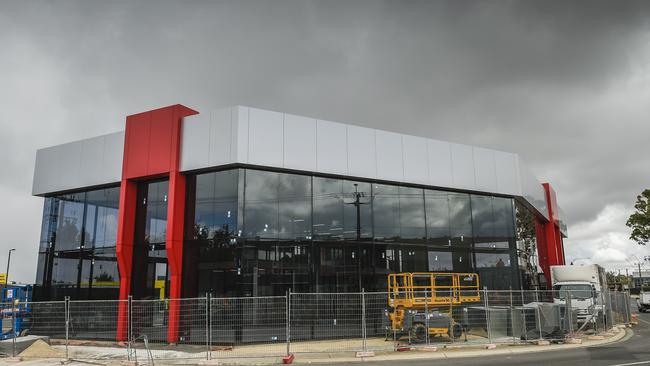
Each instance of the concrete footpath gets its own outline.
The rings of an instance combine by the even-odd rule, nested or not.
[[[373,357],[361,357],[352,352],[320,353],[296,353],[293,360],[294,364],[339,363],[351,363],[369,361],[382,361],[391,362],[411,360],[436,360],[468,357],[505,356],[528,353],[558,351],[603,345],[629,338],[633,334],[632,330],[624,327],[618,327],[601,337],[591,337],[585,336],[570,343],[553,344],[543,341],[539,344],[522,344],[518,345],[508,344],[486,345],[440,345],[436,347],[418,347],[400,352],[390,351],[383,351],[375,352]],[[69,346],[69,352],[71,359],[66,360],[59,357],[39,357],[33,352],[20,357],[0,359],[0,365],[59,365],[63,364],[72,365],[135,365],[122,360],[125,355],[125,349],[115,348],[85,346]],[[169,351],[163,353],[154,352],[156,365],[249,365],[282,364],[282,357],[249,358],[219,358],[214,355],[212,360],[199,359],[195,353],[191,359],[185,358],[183,352]],[[142,351],[138,351],[139,364],[146,364],[146,354]],[[52,350],[62,351],[64,346],[51,346]],[[112,353],[113,357],[105,357]]]

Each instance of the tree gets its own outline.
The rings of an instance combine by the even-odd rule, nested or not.
[[[637,196],[637,200],[634,206],[636,212],[632,213],[625,224],[632,229],[630,239],[635,241],[640,245],[644,245],[650,241],[650,189],[645,189],[641,194]]]

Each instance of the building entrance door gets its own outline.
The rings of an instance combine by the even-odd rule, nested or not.
[[[131,292],[135,299],[159,299],[168,297],[169,287],[166,248],[168,181],[164,181],[144,182],[139,184],[138,189],[135,233],[133,255],[133,276]]]

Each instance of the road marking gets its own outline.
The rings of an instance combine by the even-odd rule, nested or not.
[[[621,364],[609,365],[612,366],[628,366],[637,365],[650,364],[650,361],[641,361],[639,362],[627,363]]]

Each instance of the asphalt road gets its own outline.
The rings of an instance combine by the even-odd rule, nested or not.
[[[399,362],[404,366],[429,366],[433,363],[447,365],[493,365],[497,366],[512,365],[546,365],[561,366],[568,365],[601,366],[637,366],[650,365],[650,313],[640,313],[638,316],[639,324],[633,328],[633,336],[628,335],[623,339],[615,343],[599,346],[569,349],[559,352],[541,352],[518,354],[507,356],[489,356],[478,358],[474,357],[440,360],[404,360]],[[395,361],[366,361],[363,365],[370,365],[385,366]],[[358,366],[358,364],[350,363],[349,366]]]

